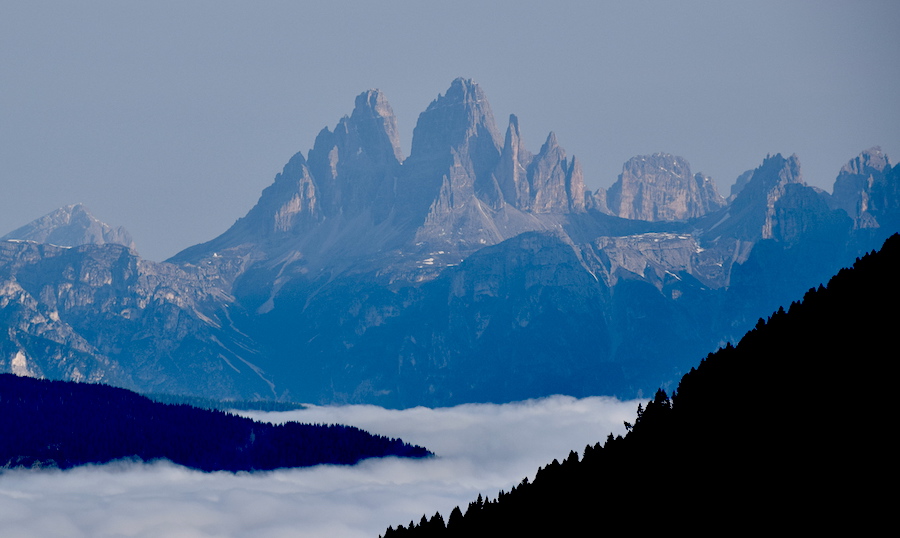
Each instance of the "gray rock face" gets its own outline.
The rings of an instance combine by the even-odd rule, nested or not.
[[[411,215],[417,220],[416,242],[427,242],[441,243],[452,250],[461,240],[463,249],[469,248],[466,243],[491,244],[500,240],[500,235],[493,227],[491,209],[502,207],[502,194],[493,173],[500,159],[500,139],[489,104],[480,87],[470,80],[456,79],[444,95],[439,96],[420,116],[414,131],[410,157],[405,163],[398,191],[402,198],[398,213]],[[424,213],[421,222],[416,216]]]
[[[494,172],[496,180],[506,203],[518,208],[528,208],[532,198],[531,182],[528,178],[528,171],[534,158],[533,154],[527,150],[519,132],[518,118],[514,115],[510,115],[508,128],[505,137],[503,148],[498,165]]]
[[[529,231],[558,229],[570,216],[584,213],[590,197],[585,197],[583,173],[575,157],[568,159],[552,133],[536,156],[523,147],[516,117],[512,116],[502,151],[493,115],[482,89],[471,80],[458,79],[421,114],[414,131],[411,155],[404,160],[400,151],[395,118],[383,94],[373,89],[358,96],[353,113],[340,121],[334,130],[321,130],[307,160],[297,153],[270,187],[265,190],[256,206],[221,237],[178,253],[171,261],[195,263],[220,255],[241,256],[252,264],[264,263],[282,268],[277,270],[286,280],[297,272],[334,271],[337,259],[341,271],[378,272],[393,280],[419,281],[434,278],[442,267],[455,264],[474,251]]]
[[[869,211],[870,199],[874,185],[884,181],[885,172],[891,168],[887,156],[883,154],[880,147],[874,147],[864,151],[858,156],[843,166],[834,184],[831,202],[832,207],[843,209],[854,220],[856,225],[861,228],[878,227],[877,223]]]
[[[403,156],[399,146],[399,136],[393,111],[382,93],[376,90],[370,90],[358,96],[352,114],[341,119],[332,134],[326,127],[319,135],[313,148],[309,153],[309,165],[312,176],[316,178],[321,191],[323,211],[326,216],[334,216],[343,212],[354,214],[362,212],[372,212],[374,221],[379,222],[387,217],[383,210],[393,205],[394,183]]]
[[[867,212],[873,216],[880,227],[889,231],[895,229],[900,225],[900,166],[895,165],[890,168],[886,167],[883,177],[874,180],[869,195]]]
[[[705,176],[695,177],[691,175],[690,166],[684,159],[669,154],[657,153],[657,154],[635,157],[626,163],[617,181],[607,192],[607,205],[614,214],[622,218],[651,221],[661,221],[684,220],[702,216],[725,205],[725,201],[718,193],[711,179]]]
[[[706,238],[728,237],[743,241],[755,242],[761,239],[773,238],[773,230],[776,224],[775,204],[784,195],[787,184],[803,184],[799,160],[795,154],[785,159],[780,153],[766,158],[761,166],[755,170],[729,206],[707,217],[701,225],[705,232]]]
[[[615,286],[621,278],[631,279],[641,278],[661,289],[662,283],[671,278],[680,278],[679,275],[688,274],[712,288],[722,288],[725,284],[721,264],[722,259],[718,256],[710,257],[693,236],[686,234],[662,233],[659,232],[617,237],[598,237],[590,245],[589,250],[600,269],[595,272],[604,276],[603,280]]]
[[[62,246],[76,246],[86,244],[103,244],[110,243],[123,245],[129,248],[136,248],[129,233],[122,227],[114,228],[98,220],[81,204],[73,204],[56,210],[3,236],[0,240],[18,240],[33,241],[39,243],[49,243]]]
[[[602,188],[592,193],[589,192],[585,194],[585,209],[608,215],[613,215],[612,211],[609,209],[607,201],[607,190]]]
[[[141,260],[130,249],[113,244],[64,247],[26,242],[0,241],[0,316],[5,330],[0,334],[0,370],[23,375],[90,382],[102,382],[147,392],[166,392],[227,397],[275,397],[263,373],[252,363],[253,353],[246,340],[230,329],[229,307],[233,299],[224,292],[216,272],[199,268],[192,270]]]
[[[527,201],[524,208],[529,209],[537,213],[560,213],[584,211],[584,186],[583,175],[580,165],[574,158],[567,160],[564,150],[558,145],[555,134],[551,132],[540,151],[533,160],[529,169],[528,177],[533,195],[532,199]]]
[[[697,186],[699,210],[702,216],[720,209],[726,205],[726,200],[719,194],[715,183],[711,177],[698,172],[694,175],[694,179]]]
[[[735,182],[730,189],[730,194],[727,200],[728,203],[732,202],[746,185],[750,180],[755,170],[747,170],[738,176]]]

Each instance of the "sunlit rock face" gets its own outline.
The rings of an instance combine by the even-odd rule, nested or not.
[[[616,183],[608,190],[606,203],[613,214],[622,218],[651,221],[663,221],[682,220],[700,217],[725,205],[725,201],[718,193],[715,185],[709,177],[699,174],[695,176],[691,174],[690,166],[683,158],[663,153],[635,157],[626,162]]]
[[[229,328],[229,307],[233,300],[223,289],[217,273],[199,268],[189,269],[140,259],[132,250],[113,244],[66,247],[17,241],[0,242],[0,316],[5,330],[0,335],[0,369],[19,375],[104,383],[151,392],[174,392],[198,395],[213,394],[224,397],[274,396],[268,382],[254,370],[253,353],[246,340]]]
[[[699,228],[703,230],[707,238],[725,237],[752,242],[773,237],[773,229],[776,225],[775,212],[775,205],[785,193],[787,184],[795,184],[805,186],[802,179],[799,159],[795,154],[785,159],[780,153],[766,158],[760,166],[748,174],[742,174],[739,182],[743,185],[728,205],[720,210],[707,216],[701,221]]]
[[[870,210],[873,205],[872,196],[879,191],[879,187],[885,183],[885,174],[890,171],[891,167],[888,157],[882,152],[880,147],[874,147],[864,151],[843,166],[834,184],[831,202],[832,207],[843,209],[854,221],[858,227],[877,227],[878,223]],[[877,213],[880,201],[874,201],[874,208]]]
[[[76,246],[86,244],[104,244],[109,243],[123,245],[130,248],[136,248],[129,233],[122,227],[113,227],[99,220],[82,204],[72,204],[56,210],[1,237],[0,240],[21,240],[55,244],[62,246]]]

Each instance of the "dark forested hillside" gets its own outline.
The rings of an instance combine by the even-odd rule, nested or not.
[[[613,438],[586,448],[581,458],[574,451],[561,463],[555,460],[540,470],[531,484],[527,480],[494,500],[476,499],[465,512],[455,508],[446,519],[440,514],[388,530],[384,538],[405,536],[590,535],[647,528],[723,534],[752,530],[799,532],[853,527],[855,533],[868,534],[891,513],[885,508],[897,469],[887,437],[897,422],[890,401],[897,372],[894,333],[898,327],[900,296],[900,235],[889,237],[880,252],[868,254],[798,301],[757,324],[735,347],[730,345],[709,355],[683,378],[671,398],[661,390],[638,414],[638,419],[625,437]]]
[[[166,459],[185,466],[206,471],[225,470],[231,471],[260,470],[321,464],[353,464],[364,458],[386,456],[425,457],[431,453],[421,447],[408,445],[400,440],[373,435],[353,427],[291,423],[272,425],[218,411],[156,402],[126,390],[102,385],[42,380],[0,373],[0,467],[55,467],[64,468],[125,458],[145,460]]]

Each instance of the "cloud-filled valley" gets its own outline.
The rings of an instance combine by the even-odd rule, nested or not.
[[[624,433],[623,421],[633,421],[638,402],[599,397],[579,399],[560,396],[502,405],[470,404],[448,408],[391,410],[373,406],[312,407],[299,411],[245,414],[273,422],[292,420],[315,423],[344,423],[427,447],[438,456],[424,461],[368,460],[354,467],[324,466],[259,473],[201,473],[163,462],[148,464],[125,462],[60,471],[13,470],[0,473],[0,524],[6,537],[45,536],[92,537],[113,536],[155,537],[255,537],[318,536],[374,538],[389,525],[404,524],[439,511],[446,516],[455,505],[465,506],[479,494],[494,498],[500,489],[508,490],[526,476],[533,479],[536,468],[603,439],[610,433]]]

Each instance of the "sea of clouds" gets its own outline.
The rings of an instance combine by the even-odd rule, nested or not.
[[[313,407],[292,412],[241,412],[258,420],[349,424],[377,434],[399,438],[431,449],[437,456],[426,460],[371,459],[354,466],[323,466],[255,473],[198,472],[165,462],[144,463],[122,462],[67,470],[17,470],[0,472],[0,528],[4,537],[210,537],[284,537],[375,538],[390,525],[406,524],[439,510],[445,519],[457,504],[463,509],[479,494],[493,499],[501,489],[507,490],[555,458],[561,460],[573,449],[581,454],[585,446],[604,440],[609,433],[624,433],[623,421],[634,422],[638,402],[599,397],[579,399],[558,396],[508,404],[468,404],[450,408],[393,410],[372,406]]]

